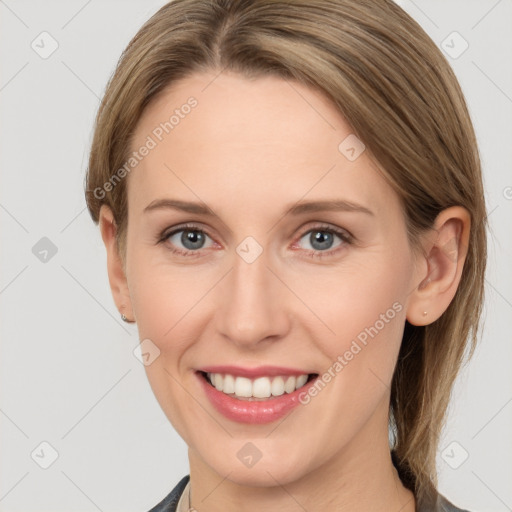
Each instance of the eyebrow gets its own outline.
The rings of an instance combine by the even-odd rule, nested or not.
[[[329,211],[357,212],[371,215],[375,215],[373,211],[359,204],[345,200],[338,200],[329,200],[302,202],[297,203],[288,208],[285,214],[298,215],[306,213]],[[191,202],[167,198],[165,199],[158,199],[153,201],[143,209],[144,213],[155,210],[164,209],[172,209],[189,213],[209,216],[218,217],[210,208],[203,203],[195,202]]]

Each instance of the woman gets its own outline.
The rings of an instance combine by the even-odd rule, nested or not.
[[[316,510],[429,511],[460,510],[437,492],[435,458],[451,389],[467,347],[474,351],[482,302],[486,251],[485,207],[477,145],[463,95],[449,65],[422,29],[390,0],[210,1],[176,0],[159,9],[128,45],[108,86],[97,116],[88,170],[86,197],[93,220],[99,224],[107,252],[109,278],[114,300],[124,320],[137,323],[149,382],[165,414],[189,447],[190,473],[151,511]]]

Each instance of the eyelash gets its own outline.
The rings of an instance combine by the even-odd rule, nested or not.
[[[305,231],[298,237],[297,242],[301,240],[305,235],[311,232],[319,231],[336,235],[341,239],[341,244],[334,249],[325,251],[313,250],[305,250],[308,255],[319,259],[332,256],[344,248],[345,245],[351,245],[355,242],[353,236],[347,232],[336,229],[328,225],[317,225]],[[212,239],[208,232],[204,230],[197,225],[188,223],[170,230],[172,231],[164,230],[159,236],[157,242],[163,244],[172,236],[183,231],[191,231],[203,234]],[[196,251],[179,249],[173,246],[171,250],[172,253],[192,258],[201,256],[201,249]]]

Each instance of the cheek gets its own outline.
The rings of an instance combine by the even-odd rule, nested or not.
[[[129,272],[129,281],[131,301],[137,324],[140,339],[149,339],[156,344],[169,367],[175,367],[179,362],[180,355],[198,338],[198,334],[204,326],[200,323],[206,320],[205,315],[201,313],[209,303],[211,291],[218,279],[217,273],[207,268],[195,266],[176,266],[162,260],[161,255],[155,256],[152,250],[136,249],[132,250]]]
[[[357,342],[363,347],[370,347],[371,341],[378,339],[387,346],[396,344],[400,339],[400,334],[405,317],[404,295],[403,287],[397,280],[385,278],[383,274],[373,276],[368,273],[366,279],[360,279],[357,284],[350,293],[341,297],[337,307],[338,314],[334,329],[339,337],[343,342],[344,348],[348,350],[347,342]]]
[[[324,347],[324,351],[332,357],[339,355],[340,350],[347,350],[352,340],[358,340],[364,345],[365,341],[376,337],[400,341],[405,315],[407,298],[410,291],[411,262],[405,256],[399,259],[380,255],[380,259],[376,257],[345,268],[335,269],[323,279],[313,278],[305,280],[296,280],[296,289],[321,320],[314,336]]]
[[[329,373],[325,378],[334,382],[332,388],[337,390],[333,396],[334,400],[352,408],[365,407],[372,408],[385,392],[391,381],[402,339],[412,268],[412,263],[406,251],[401,256],[394,254],[373,254],[371,258],[334,275],[327,281],[320,294],[320,287],[311,296],[311,308],[320,312],[322,321],[329,327],[329,332],[322,324],[310,334],[326,357],[327,364],[323,371]]]

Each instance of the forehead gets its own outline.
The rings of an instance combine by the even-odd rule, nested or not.
[[[152,147],[129,176],[129,196],[149,201],[168,192],[183,194],[189,199],[202,198],[200,193],[221,195],[233,202],[237,200],[248,208],[253,204],[297,201],[307,194],[309,198],[343,195],[344,199],[370,203],[378,207],[379,200],[388,201],[391,190],[365,151],[355,161],[346,157],[347,144],[360,151],[350,127],[330,100],[319,92],[297,83],[270,76],[249,79],[235,74],[198,73],[174,83],[147,107],[138,123],[131,149],[136,151],[145,145]]]

